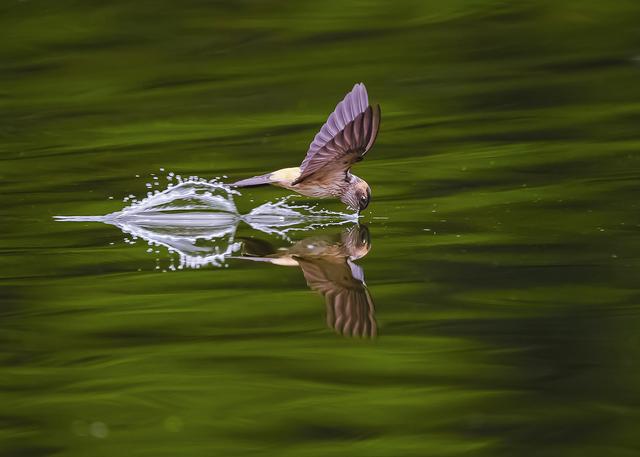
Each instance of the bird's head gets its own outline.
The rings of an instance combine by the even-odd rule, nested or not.
[[[367,255],[371,248],[371,240],[369,230],[367,226],[363,224],[355,225],[344,231],[342,233],[341,237],[344,248],[349,258],[353,260],[359,259]]]
[[[366,209],[369,204],[371,197],[371,190],[367,182],[357,176],[353,176],[353,180],[341,199],[347,206],[354,210],[358,211],[358,213]]]

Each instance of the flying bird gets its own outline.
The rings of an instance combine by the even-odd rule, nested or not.
[[[251,238],[243,239],[243,255],[235,258],[264,262],[282,266],[296,266],[300,268],[310,289],[320,293],[325,299],[327,325],[338,333],[347,336],[376,337],[377,331],[374,302],[365,283],[363,269],[353,261],[367,255],[371,246],[368,228],[363,225],[355,225],[336,236],[318,236],[306,238],[294,243],[290,247],[276,250],[267,242]]]
[[[367,90],[363,83],[358,83],[352,89],[336,107],[311,143],[305,158],[299,167],[286,168],[235,182],[232,186],[241,187],[259,186],[269,184],[292,190],[306,196],[318,198],[338,198],[350,208],[359,212],[368,206],[371,196],[371,190],[367,182],[350,172],[352,166],[357,162],[361,161],[374,144],[378,132],[381,114],[379,105],[373,106],[369,105]]]

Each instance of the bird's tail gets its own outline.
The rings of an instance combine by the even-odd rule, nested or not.
[[[236,187],[248,187],[266,185],[271,183],[270,179],[271,173],[267,173],[267,174],[256,176],[238,181],[230,185]]]

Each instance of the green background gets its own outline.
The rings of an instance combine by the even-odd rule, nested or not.
[[[0,452],[13,456],[464,456],[636,456],[640,450],[639,287],[640,5],[637,1],[296,1],[2,1],[0,13]],[[160,167],[187,176],[240,178],[299,163],[316,131],[343,95],[358,81],[366,83],[371,101],[381,105],[383,118],[377,144],[355,171],[372,185],[373,199],[362,220],[371,230],[372,251],[360,261],[375,304],[380,336],[374,340],[341,337],[325,327],[323,298],[309,290],[299,269],[231,259],[225,267],[161,273],[172,257],[166,250],[148,254],[146,244],[129,245],[116,227],[94,223],[54,222],[54,215],[103,214],[121,209],[126,194],[145,195],[145,184]],[[254,189],[236,200],[242,211],[287,193],[279,189]],[[242,225],[238,236],[265,237]],[[340,203],[322,202],[328,209],[342,209]]]

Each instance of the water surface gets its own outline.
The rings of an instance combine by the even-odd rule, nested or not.
[[[640,5],[629,0],[608,4],[592,1],[365,2],[108,2],[5,1],[0,7],[0,171],[1,453],[14,456],[210,455],[345,456],[630,456],[639,453],[639,270],[640,84]],[[54,216],[111,214],[169,184],[168,173],[231,180],[299,163],[317,130],[342,96],[359,80],[366,83],[372,102],[381,103],[383,120],[377,144],[355,171],[372,185],[373,199],[360,221],[281,233],[242,223],[223,224],[210,245],[167,247],[100,221],[56,221]],[[348,284],[365,305],[340,314],[316,281],[336,272]],[[253,189],[233,198],[239,215],[286,195],[282,189]],[[181,264],[180,248],[224,249],[235,243],[237,249],[215,262]],[[345,233],[362,235],[367,254],[350,260],[338,253]],[[334,250],[332,257],[304,253],[309,272],[285,256],[311,245]],[[290,202],[343,212],[340,203],[295,199]],[[356,316],[365,332],[346,331],[338,316]]]

